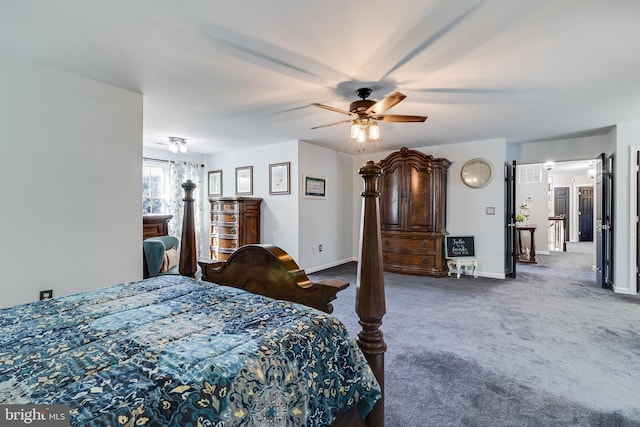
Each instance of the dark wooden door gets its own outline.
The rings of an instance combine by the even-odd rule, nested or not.
[[[596,238],[595,242],[596,252],[596,280],[599,285],[603,287],[606,282],[605,277],[605,256],[604,221],[603,222],[605,208],[604,207],[604,202],[606,195],[603,173],[603,166],[604,154],[602,154],[596,164],[595,190],[598,195],[600,201],[595,208],[595,228]]]
[[[606,197],[604,201],[605,245],[604,256],[605,266],[603,287],[613,289],[613,280],[614,244],[613,230],[614,224],[614,207],[613,203],[614,197],[614,159],[612,155],[607,158],[603,156],[603,162],[606,162],[603,167],[604,185],[605,191],[603,197]]]
[[[640,292],[640,223],[638,220],[640,216],[640,172],[637,166],[636,171],[636,292]],[[640,151],[637,151],[636,165],[640,167]]]
[[[578,206],[579,234],[579,241],[593,241],[593,214],[594,190],[592,186],[584,186],[578,188]]]
[[[404,187],[403,176],[403,167],[399,164],[393,164],[384,171],[384,175],[379,179],[381,196],[380,201],[381,228],[384,230],[398,230],[402,229],[401,218],[404,195],[402,191]]]
[[[555,216],[566,216],[565,241],[569,241],[569,231],[570,223],[569,219],[570,207],[570,187],[554,187],[554,212]]]
[[[412,162],[407,162],[404,166],[405,169],[403,173],[404,177],[408,184],[404,187],[406,190],[403,216],[406,218],[406,224],[402,224],[406,230],[416,230],[433,229],[430,209],[432,197],[431,192],[430,172],[423,165]]]
[[[517,255],[516,250],[515,206],[516,195],[515,193],[516,187],[515,183],[516,169],[516,160],[510,164],[506,162],[504,166],[505,188],[505,275],[507,277],[516,278],[516,259]]]

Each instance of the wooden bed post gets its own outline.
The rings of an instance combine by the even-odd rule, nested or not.
[[[379,427],[384,426],[384,355],[386,347],[380,327],[386,310],[384,287],[380,223],[379,200],[380,194],[376,188],[378,178],[382,173],[382,169],[372,161],[368,161],[359,171],[364,180],[364,190],[361,194],[363,201],[361,229],[360,236],[361,240],[356,283],[356,309],[362,329],[358,334],[357,341],[364,354],[380,385],[382,392],[382,397],[375,405],[365,420],[368,427]]]
[[[194,203],[193,192],[197,185],[189,179],[181,185],[185,192],[184,203],[184,209],[182,231],[182,235],[180,245],[180,250],[179,273],[184,276],[194,277],[197,269],[196,241],[195,234]]]

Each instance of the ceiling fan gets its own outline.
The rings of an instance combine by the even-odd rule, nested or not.
[[[356,91],[357,96],[362,100],[355,101],[350,104],[349,111],[317,103],[312,103],[311,105],[350,116],[352,118],[332,123],[313,127],[310,129],[316,129],[349,122],[353,123],[351,137],[357,139],[359,143],[366,140],[368,130],[368,135],[370,139],[377,139],[379,135],[378,121],[393,122],[424,122],[428,116],[405,115],[383,114],[386,111],[405,99],[407,96],[399,92],[394,92],[383,99],[379,101],[366,99],[371,95],[372,90],[369,88],[361,88]]]

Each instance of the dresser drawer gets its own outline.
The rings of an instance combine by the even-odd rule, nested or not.
[[[216,247],[220,249],[236,249],[239,247],[239,243],[237,239],[230,239],[219,237],[212,237],[211,242],[212,246]]]
[[[383,251],[417,252],[423,252],[431,254],[435,253],[435,249],[436,240],[432,239],[417,239],[411,238],[391,237],[382,236],[382,247]]]
[[[239,205],[237,201],[216,201],[212,202],[212,210],[215,211],[238,211],[239,207]]]
[[[392,252],[387,252],[383,250],[383,261],[386,265],[411,266],[431,266],[435,265],[436,258],[435,255],[407,254]]]
[[[234,236],[238,234],[238,230],[236,226],[235,225],[217,224],[212,224],[211,229],[212,234],[215,235],[229,235]]]
[[[231,252],[226,252],[220,249],[211,247],[210,255],[211,259],[214,259],[222,261],[227,260],[233,251]]]
[[[238,215],[234,213],[214,213],[212,216],[212,222],[215,223],[237,223],[238,221]]]

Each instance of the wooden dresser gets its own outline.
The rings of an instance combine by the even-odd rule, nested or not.
[[[448,271],[444,250],[444,238],[446,234],[446,176],[450,161],[435,157],[402,147],[400,151],[392,153],[379,163],[383,173],[379,180],[382,248],[384,271],[440,277],[446,276]]]
[[[210,259],[226,260],[235,250],[244,245],[249,244],[260,243],[260,212],[261,198],[245,197],[223,197],[219,198],[210,198],[211,207],[210,246]]]
[[[174,216],[170,215],[148,214],[143,216],[143,240],[152,237],[163,236],[168,235],[168,222]]]

